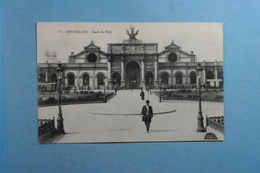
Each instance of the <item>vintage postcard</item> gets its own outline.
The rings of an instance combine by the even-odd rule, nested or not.
[[[190,141],[224,141],[224,92],[223,87],[224,83],[223,74],[223,23],[217,23],[126,23],[83,23],[39,22],[37,26],[37,67],[38,89],[38,143],[92,143],[137,142]]]

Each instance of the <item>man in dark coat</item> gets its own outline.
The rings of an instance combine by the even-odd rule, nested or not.
[[[117,85],[115,88],[115,96],[117,93]]]
[[[153,111],[152,106],[149,105],[150,101],[148,100],[146,100],[146,105],[143,106],[141,114],[143,115],[142,117],[142,121],[144,121],[146,127],[147,133],[149,133],[150,125],[151,122],[153,117]]]
[[[141,95],[141,100],[144,100],[145,98],[144,99],[145,95],[145,94],[141,88],[140,97]]]

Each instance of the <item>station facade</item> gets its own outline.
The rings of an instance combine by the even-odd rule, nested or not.
[[[200,76],[201,84],[213,87],[223,87],[223,62],[205,62],[207,61],[199,62],[196,61],[196,56],[191,50],[189,53],[182,50],[180,46],[176,45],[173,40],[161,51],[158,50],[158,43],[144,43],[143,41],[136,38],[138,31],[136,33],[132,27],[130,32],[126,31],[130,39],[124,40],[120,43],[107,43],[107,52],[103,52],[93,41],[80,52],[76,53],[72,53],[68,57],[67,63],[62,63],[63,71],[63,79],[62,81],[64,86],[76,87],[78,89],[86,89],[86,87],[90,87],[92,89],[102,89],[105,87],[109,89],[114,89],[116,87],[123,89],[157,88],[161,85],[168,88],[192,88],[198,85],[198,74],[195,70],[200,62],[202,69]],[[58,64],[46,62],[47,63],[38,63],[38,83],[53,83],[57,81],[57,76],[55,70]]]

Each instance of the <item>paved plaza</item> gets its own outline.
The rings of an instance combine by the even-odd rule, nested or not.
[[[159,102],[159,98],[154,95],[151,95],[145,92],[145,99],[149,99],[152,107],[155,114],[151,122],[150,133],[146,133],[146,128],[144,124],[141,120],[142,118],[141,112],[142,106],[146,104],[139,96],[140,90],[123,90],[118,92],[115,96],[106,103],[80,104],[62,106],[64,122],[64,127],[66,134],[55,139],[52,143],[82,143],[117,142],[135,142],[158,141],[196,141],[203,140],[206,133],[196,132],[197,126],[198,102],[194,101],[167,101]],[[220,116],[224,115],[224,103],[206,102],[202,102],[202,108],[204,119],[204,126],[205,124],[205,116],[208,115],[209,117]],[[38,109],[39,119],[50,119],[54,117],[57,118],[58,106],[51,106],[47,107],[39,107]],[[224,136],[220,133],[217,135],[219,140],[223,140]]]

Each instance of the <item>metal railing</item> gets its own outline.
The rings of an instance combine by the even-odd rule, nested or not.
[[[223,135],[224,133],[224,116],[212,117],[208,117],[206,114],[206,125],[222,133]]]
[[[53,131],[56,130],[55,127],[55,120],[53,116],[53,119],[38,119],[38,136],[41,136],[45,134]]]

